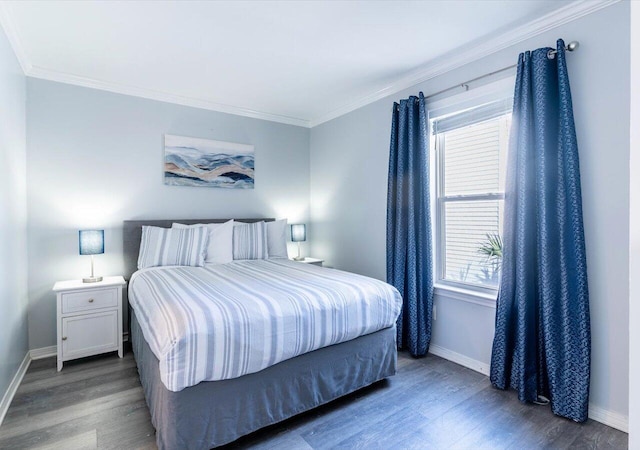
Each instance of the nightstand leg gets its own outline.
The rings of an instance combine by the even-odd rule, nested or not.
[[[57,364],[57,370],[58,372],[62,370],[63,366],[63,361],[59,358],[58,357]]]

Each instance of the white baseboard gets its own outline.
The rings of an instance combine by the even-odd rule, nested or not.
[[[440,346],[431,344],[429,348],[429,353],[443,358],[488,376],[489,376],[489,365],[477,360],[471,358],[467,356],[453,351]]]
[[[32,360],[36,360],[50,357],[57,356],[57,346],[52,346],[35,349],[30,350],[29,355]]]
[[[487,364],[440,346],[431,344],[429,353],[443,358],[488,376],[490,372],[490,366]],[[628,433],[629,428],[628,423],[628,416],[616,412],[610,411],[590,403],[589,408],[589,418],[621,431]]]
[[[628,416],[615,412],[607,410],[598,406],[589,403],[589,410],[588,415],[590,419],[597,421],[611,427],[627,433],[629,432],[629,421]]]
[[[31,361],[30,357],[29,352],[27,352],[16,373],[13,378],[0,402],[0,426],[4,419],[15,394],[22,381],[23,378],[27,371]]]

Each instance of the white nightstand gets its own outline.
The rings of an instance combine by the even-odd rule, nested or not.
[[[53,291],[57,293],[57,370],[61,371],[64,361],[117,350],[119,357],[123,358],[122,305],[122,289],[126,282],[122,276],[115,277],[104,277],[104,281],[93,283],[84,283],[80,280],[61,281],[54,284]]]
[[[322,267],[324,260],[315,258],[307,257],[305,257],[304,260],[300,260],[296,262],[298,262],[315,265]]]

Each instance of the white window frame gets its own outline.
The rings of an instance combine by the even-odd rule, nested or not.
[[[445,206],[440,194],[444,192],[444,166],[437,141],[441,136],[436,135],[430,147],[432,157],[431,172],[431,208],[435,226],[432,231],[435,244],[433,248],[433,260],[435,264],[435,275],[434,286],[436,294],[486,306],[495,307],[495,302],[497,295],[497,288],[475,284],[453,281],[444,279],[444,260],[443,256],[445,251],[444,228],[444,216],[441,212]],[[432,127],[433,120],[440,117],[512,97],[515,83],[515,76],[510,76],[451,97],[427,101],[427,106],[429,118],[429,136],[434,137]],[[447,201],[459,201],[471,199],[478,200],[504,200],[504,192],[448,196]]]
[[[445,280],[445,272],[446,268],[445,259],[446,248],[445,229],[445,222],[446,218],[445,211],[446,204],[450,202],[465,201],[485,201],[504,200],[504,192],[500,192],[480,194],[445,195],[445,189],[444,185],[445,181],[444,147],[442,142],[444,138],[443,134],[436,135],[435,148],[436,172],[436,191],[435,195],[436,203],[436,240],[437,244],[436,257],[436,283],[466,290],[476,291],[487,294],[495,294],[499,288],[490,286],[483,286],[478,283],[473,283],[461,281]]]

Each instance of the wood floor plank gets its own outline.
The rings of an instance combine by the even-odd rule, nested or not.
[[[151,418],[145,401],[142,400],[122,414],[105,423],[101,424],[98,428],[98,443],[100,449],[112,450],[129,449],[156,448],[156,444],[155,431],[151,423]]]
[[[98,448],[97,439],[97,433],[95,429],[90,431],[82,433],[69,437],[64,438],[55,442],[47,443],[49,444],[34,447],[35,450],[58,450],[62,449],[69,450],[89,450]]]
[[[446,372],[439,373],[440,378],[436,380],[430,378],[424,379],[418,388],[418,393],[410,398],[411,403],[423,417],[430,420],[440,417],[452,408],[490,386],[488,378],[469,370],[460,371],[460,368],[451,369]]]
[[[32,377],[27,378],[26,376],[17,393],[24,394],[42,389],[81,382],[92,377],[101,376],[108,376],[116,372],[127,369],[136,368],[135,360],[131,357],[120,359],[116,357],[116,359],[110,359],[94,365],[75,365],[70,367],[66,367],[60,372],[54,369],[50,369],[42,370]]]
[[[435,356],[415,359],[401,352],[398,359],[398,372],[395,376],[308,412],[256,432],[224,447],[228,449],[298,449],[302,450],[347,449],[441,449],[512,449],[565,448],[624,449],[629,445],[626,434],[594,421],[579,424],[554,416],[548,407],[524,404],[518,401],[516,392],[494,390],[485,376]],[[55,358],[33,361],[0,429],[0,449],[28,449],[79,448],[156,450],[155,437],[133,357],[129,351],[123,360],[114,355],[104,355],[71,362],[60,372],[56,371]]]
[[[380,385],[380,389],[372,396],[366,396],[356,397],[341,407],[334,409],[322,420],[315,420],[304,429],[295,430],[301,433],[305,440],[315,447],[321,445],[327,447],[337,444],[349,436],[359,432],[357,425],[361,420],[371,420],[376,417],[385,417],[403,406],[395,400],[400,395],[412,396],[419,384],[435,370],[417,364],[413,364],[398,371],[398,375],[389,379],[386,383]]]
[[[285,432],[282,432],[275,435],[273,438],[266,442],[251,444],[241,447],[242,448],[254,450],[314,450],[305,440],[302,436]]]
[[[118,406],[126,405],[132,402],[143,399],[141,388],[137,387],[128,390],[122,391],[112,395],[91,400],[66,407],[30,416],[30,420],[7,424],[0,429],[0,442],[12,437],[31,432],[34,427],[35,421],[37,428],[47,428],[104,410],[112,409]]]
[[[43,369],[56,368],[57,364],[55,358],[49,357],[47,358],[32,360],[29,367],[29,374],[32,374],[38,371]],[[25,379],[27,375],[26,374]]]
[[[66,373],[93,369],[100,366],[113,365],[119,359],[116,352],[99,355],[65,362],[62,373]],[[25,383],[33,379],[39,379],[48,377],[52,372],[57,373],[57,367],[56,356],[32,361],[28,371],[23,380]],[[125,360],[127,359],[125,355]]]
[[[113,448],[127,448],[119,445],[120,441],[125,440],[134,428],[130,428],[127,419],[132,413],[139,411],[146,419],[150,428],[150,420],[144,399],[140,397],[126,402],[106,402],[102,404],[103,408],[90,410],[85,414],[73,416],[65,415],[61,416],[60,421],[53,423],[49,421],[41,421],[37,417],[30,420],[31,426],[10,435],[0,435],[0,448],[10,448],[21,449],[32,448],[37,445],[43,445],[56,442],[64,437],[96,429],[98,433],[98,448],[108,447]],[[114,421],[120,427],[122,435],[115,437],[109,442],[100,442],[100,431],[114,426]]]
[[[568,448],[575,449],[619,449],[627,441],[622,439],[620,435],[616,433],[610,433],[610,428],[605,425],[594,421],[590,421],[591,423],[589,427],[581,433],[577,435],[575,439]]]
[[[26,414],[41,413],[50,410],[72,405],[76,403],[109,395],[113,393],[135,387],[139,385],[137,378],[137,369],[133,367],[128,369],[89,378],[74,383],[60,384],[50,387],[32,391],[18,397],[12,404],[12,414]]]
[[[483,425],[476,428],[460,440],[451,446],[451,449],[462,450],[471,448],[484,449],[505,448],[509,447],[512,443],[519,441],[522,430],[527,426],[528,418],[535,413],[533,410],[537,405],[529,405],[518,401],[517,397],[513,393],[501,391],[494,391],[494,395],[501,397],[501,403],[496,413],[490,421],[486,421]]]
[[[489,386],[451,407],[443,414],[435,418],[425,418],[416,407],[417,402],[413,401],[406,402],[407,406],[400,410],[380,420],[370,423],[359,433],[339,443],[336,448],[376,448],[383,449],[398,446],[402,448],[447,448],[496,414],[496,407],[499,401],[492,393],[493,389]],[[404,402],[407,397],[402,397],[400,401]]]

